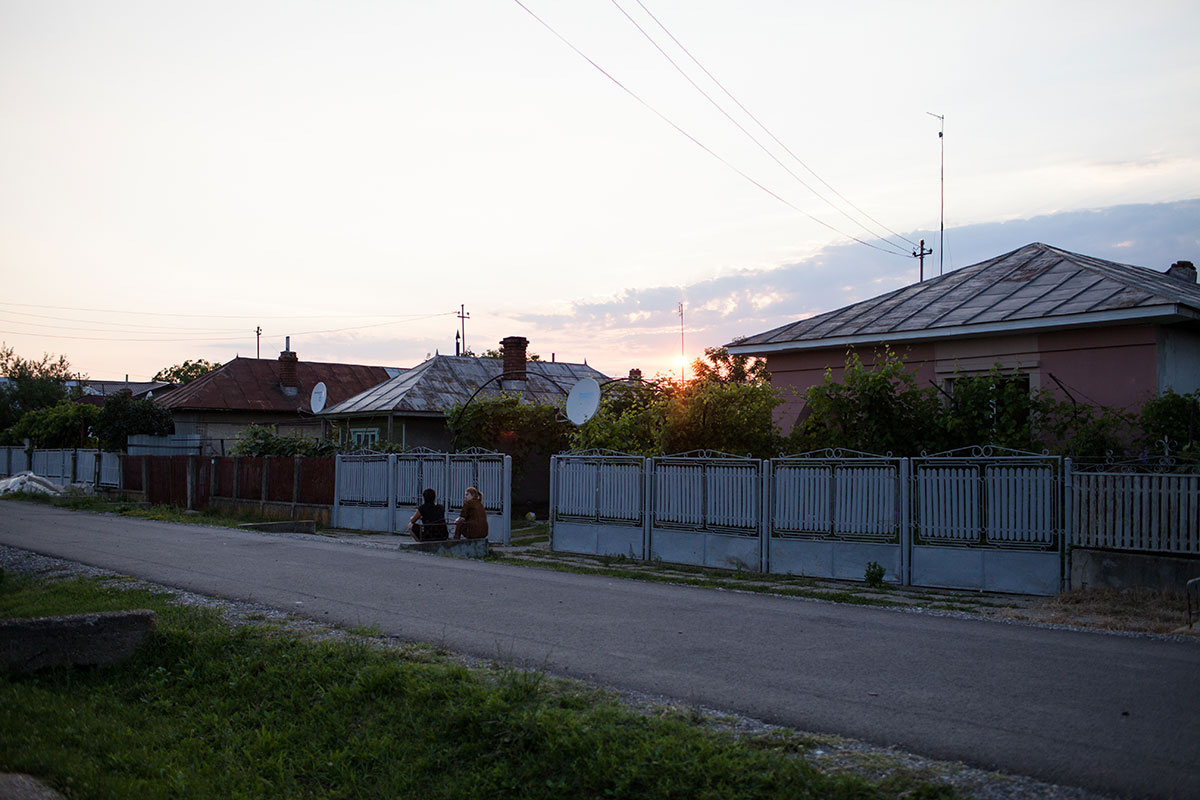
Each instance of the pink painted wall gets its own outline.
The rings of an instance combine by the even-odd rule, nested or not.
[[[929,386],[931,380],[941,385],[956,373],[988,372],[997,362],[1005,369],[1019,369],[1030,374],[1031,387],[1042,387],[1065,399],[1065,395],[1050,375],[1060,380],[1080,403],[1134,409],[1158,390],[1158,352],[1154,325],[1131,325],[1081,330],[953,340],[902,345],[895,348],[916,371],[918,385]],[[835,381],[842,378],[847,351],[843,346],[772,355],[767,358],[773,386],[784,394],[784,400],[776,411],[776,419],[785,433],[791,430],[803,408],[802,393],[809,387],[823,383],[826,368],[830,368]],[[863,364],[874,365],[876,347],[858,348]]]

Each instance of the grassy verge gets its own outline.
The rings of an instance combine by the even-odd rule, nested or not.
[[[606,696],[532,672],[511,669],[473,670],[440,660],[421,648],[392,653],[358,641],[316,642],[256,625],[229,626],[214,613],[172,605],[167,596],[108,588],[88,579],[49,582],[0,573],[0,616],[28,616],[148,606],[159,614],[159,629],[130,663],[101,669],[56,669],[29,676],[0,675],[0,770],[33,774],[71,796],[103,798],[276,797],[432,797],[847,798],[954,797],[953,789],[898,772],[880,783],[817,771],[802,757],[809,745],[800,737],[779,735],[739,738],[682,720],[630,713]]]

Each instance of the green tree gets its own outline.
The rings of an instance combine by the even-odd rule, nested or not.
[[[7,379],[0,387],[0,432],[5,432],[3,439],[13,443],[20,443],[20,438],[11,429],[26,414],[32,411],[52,407],[67,399],[69,395],[66,383],[76,377],[71,374],[69,362],[63,356],[53,357],[45,353],[40,360],[28,360],[16,355],[11,348],[0,346],[0,375]]]
[[[731,355],[726,347],[709,347],[705,349],[705,357],[694,361],[691,368],[695,380],[715,380],[743,384],[751,384],[761,382],[769,382],[770,376],[765,359],[743,355]]]
[[[264,426],[250,425],[241,432],[231,450],[232,455],[250,457],[290,457],[294,456],[317,457],[336,455],[338,449],[336,443],[330,440],[296,435],[283,436]]]
[[[1029,451],[1041,450],[1048,441],[1060,438],[1074,424],[1098,438],[1089,447],[1098,446],[1105,436],[1098,419],[1089,415],[1075,416],[1069,405],[1061,402],[1045,389],[1031,388],[1028,374],[1023,372],[1006,372],[997,364],[986,374],[953,377],[949,407],[944,416],[948,447],[988,444]]]
[[[94,426],[95,434],[104,450],[119,451],[126,447],[128,436],[140,434],[163,436],[171,434],[174,430],[172,415],[168,410],[147,399],[134,399],[129,391],[122,391],[106,398]]]
[[[89,447],[95,444],[93,428],[101,410],[91,405],[64,400],[56,405],[27,412],[11,430],[12,438],[19,442],[29,439],[35,449],[48,449]]]
[[[512,456],[515,470],[522,468],[531,457],[547,457],[566,448],[571,424],[563,419],[557,406],[545,403],[524,403],[518,395],[506,392],[490,398],[477,398],[465,407],[457,406],[447,409],[448,424],[456,449],[476,447],[503,452]]]
[[[221,364],[201,359],[186,360],[182,363],[159,370],[153,377],[153,381],[164,381],[176,384],[185,384],[218,368]]]
[[[1181,395],[1170,388],[1144,403],[1137,418],[1138,434],[1134,445],[1150,454],[1163,455],[1164,440],[1171,453],[1190,458],[1200,457],[1200,390]]]
[[[842,382],[834,381],[831,369],[826,371],[824,382],[807,390],[802,418],[788,437],[789,450],[806,451],[827,448],[846,448],[881,454],[908,455],[944,449],[946,439],[943,426],[944,409],[933,388],[922,388],[917,385],[914,371],[906,366],[904,359],[889,348],[877,352],[874,366],[865,367],[856,351],[848,352]]]

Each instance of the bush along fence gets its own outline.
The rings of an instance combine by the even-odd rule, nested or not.
[[[422,502],[422,494],[425,489],[433,489],[446,510],[447,520],[453,520],[462,507],[465,490],[474,486],[482,493],[489,526],[488,542],[508,545],[511,534],[512,460],[510,456],[490,451],[473,449],[457,453],[446,453],[421,449],[397,454],[368,453],[336,456],[336,495],[333,508],[333,523],[336,527],[396,533],[404,533],[413,513]]]
[[[1112,548],[1159,556],[1200,557],[1200,475],[1174,472],[1153,475],[1111,471],[1076,472],[1070,459],[991,447],[975,447],[909,459],[833,449],[766,461],[704,451],[649,459],[604,450],[555,455],[551,471],[551,545],[557,551],[816,577],[860,580],[883,567],[885,581],[923,586],[1051,595],[1071,585],[1071,554],[1075,548]]]

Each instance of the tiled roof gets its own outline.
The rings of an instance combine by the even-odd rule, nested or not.
[[[174,410],[222,410],[280,412],[308,411],[312,389],[319,382],[325,382],[327,390],[327,405],[332,405],[387,380],[399,371],[382,367],[334,363],[298,361],[296,367],[299,390],[293,397],[284,393],[280,385],[280,362],[276,359],[255,359],[239,357],[208,373],[155,399],[161,406]]]
[[[1200,286],[1154,270],[1111,262],[1036,243],[986,261],[930,280],[730,343],[730,351],[745,353],[801,348],[856,341],[885,341],[891,338],[917,339],[1041,328],[1062,327],[1144,319],[1200,319]]]
[[[388,413],[443,414],[448,407],[466,403],[480,386],[503,372],[503,359],[438,355],[396,377],[337,404],[330,403],[325,413],[331,415]],[[519,384],[505,379],[489,385],[480,396],[494,396],[505,390],[513,391],[519,385],[523,397],[530,402],[562,403],[573,385],[585,376],[604,382],[608,377],[584,364],[557,362],[530,361],[526,363],[527,379]]]

